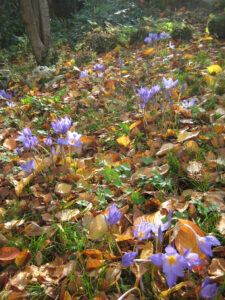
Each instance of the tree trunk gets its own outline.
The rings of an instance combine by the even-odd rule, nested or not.
[[[52,53],[52,42],[50,32],[50,20],[49,13],[48,4],[47,0],[21,0],[21,6],[22,16],[25,26],[31,45],[33,53],[38,64],[50,64],[53,58]]]

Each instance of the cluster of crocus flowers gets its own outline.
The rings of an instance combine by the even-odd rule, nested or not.
[[[76,147],[82,145],[81,139],[81,135],[76,132],[69,131],[72,124],[72,119],[67,117],[58,119],[54,122],[51,122],[52,129],[56,134],[60,134],[60,137],[54,139],[57,144],[61,146],[63,158],[65,156],[65,152],[63,146],[72,146]],[[21,142],[24,149],[33,149],[39,145],[38,138],[32,134],[31,128],[25,127],[19,134],[17,140]],[[56,153],[53,142],[53,138],[49,135],[44,139],[43,138],[43,143],[45,147],[51,147],[50,156],[53,164],[53,158]],[[31,174],[34,170],[35,165],[35,161],[32,160],[21,166],[27,173],[27,174]],[[21,156],[22,152],[18,147],[17,149],[18,155]],[[66,132],[66,138],[63,137]],[[46,152],[49,152],[46,150],[45,148]]]
[[[154,102],[154,98],[155,94],[159,93],[161,89],[161,86],[157,84],[158,85],[154,85],[151,89],[141,87],[140,89],[137,89],[138,94],[139,98],[138,97],[137,104],[139,108],[139,106],[143,109],[145,109],[146,104],[150,101],[151,97],[152,98]]]
[[[191,253],[189,248],[186,253],[186,258],[185,256],[181,256],[176,250],[176,249],[171,246],[167,246],[165,249],[165,254],[161,253],[155,254],[150,257],[150,261],[152,261],[155,265],[162,266],[164,274],[166,275],[167,283],[170,288],[175,285],[178,277],[183,277],[184,275],[184,270],[185,268],[189,269],[193,266],[197,266],[201,264],[202,262],[199,258],[198,254],[192,253]]]
[[[122,257],[122,266],[126,268],[131,266],[134,262],[151,262],[157,266],[161,266],[162,270],[166,277],[167,282],[169,287],[173,287],[176,283],[178,278],[184,276],[185,269],[191,271],[193,267],[198,266],[205,262],[199,258],[199,254],[193,253],[191,249],[182,249],[184,250],[182,255],[178,253],[176,249],[169,244],[165,249],[165,253],[158,253],[154,254],[147,259],[136,259],[138,254],[138,250],[133,252],[129,252],[125,253]],[[151,232],[154,233],[156,240],[162,242],[163,235],[161,234],[165,231],[170,227],[172,218],[172,212],[173,211],[169,210],[167,222],[163,223],[161,218],[157,219],[154,223],[151,223],[144,221],[133,230],[133,234],[139,241],[143,241],[147,239],[151,238]],[[212,256],[212,251],[211,247],[220,245],[218,239],[213,236],[200,237],[194,230],[190,225],[184,225],[192,230],[196,238],[199,249],[201,252],[208,256]],[[215,283],[210,284],[210,280],[208,277],[202,284],[200,294],[202,298],[210,299],[215,297],[218,288]]]
[[[19,137],[16,139],[21,142],[22,142],[23,148],[27,149],[31,149],[34,148],[38,145],[38,141],[37,137],[32,135],[32,130],[31,132],[30,128],[26,127],[20,133]]]
[[[144,40],[144,42],[148,43],[157,42],[159,40],[166,40],[164,39],[169,38],[171,37],[169,33],[149,33],[148,38],[147,36]]]
[[[9,94],[5,92],[7,91],[3,90],[0,90],[0,99],[4,99],[9,100],[12,98],[12,94],[11,93]]]

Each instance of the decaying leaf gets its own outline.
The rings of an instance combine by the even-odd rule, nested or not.
[[[4,247],[0,248],[0,262],[9,263],[10,263],[22,252],[18,249],[13,247]]]

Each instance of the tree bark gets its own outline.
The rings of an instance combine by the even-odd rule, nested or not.
[[[21,6],[22,16],[25,26],[31,45],[33,53],[38,64],[47,64],[51,63],[50,58],[52,50],[52,42],[50,32],[50,20],[49,13],[48,4],[47,0],[21,0]]]

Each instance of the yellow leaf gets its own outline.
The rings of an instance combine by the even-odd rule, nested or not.
[[[212,65],[208,67],[207,68],[209,73],[212,74],[214,73],[217,74],[221,72],[222,72],[222,68],[218,65]]]
[[[127,74],[128,71],[127,70],[123,70],[122,73],[123,74]]]
[[[131,141],[130,140],[129,136],[122,136],[117,139],[118,144],[122,145],[126,147],[130,144]]]
[[[64,295],[64,296],[63,300],[72,300],[72,298],[68,291],[66,291]]]
[[[129,128],[131,130],[141,124],[141,121],[139,120],[135,122],[130,125]]]
[[[185,56],[184,54],[184,59],[194,59],[195,57],[195,56],[190,54],[186,54]]]
[[[186,285],[193,283],[190,281],[184,281],[186,282],[182,282],[178,284],[173,287],[168,289],[168,290],[161,292],[160,296],[159,294],[159,299],[164,299],[164,297],[166,297],[170,295],[170,294],[175,292],[179,290],[183,287],[188,286]]]
[[[204,77],[204,81],[208,83],[209,85],[213,86],[215,82],[215,81],[214,77],[208,74],[207,73]]]
[[[154,48],[148,48],[147,50],[143,51],[142,55],[143,54],[145,56],[150,56],[155,52]]]
[[[18,266],[23,266],[27,260],[27,259],[31,258],[32,255],[31,254],[28,250],[24,249],[23,248],[22,252],[17,255],[15,259],[15,264]]]

